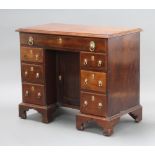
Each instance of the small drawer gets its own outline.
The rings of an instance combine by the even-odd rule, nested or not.
[[[86,52],[81,52],[80,55],[80,65],[82,69],[87,69],[94,70],[92,69],[102,71],[106,71],[107,67],[107,63],[105,54],[90,53]]]
[[[41,65],[35,65],[22,63],[21,68],[22,77],[22,81],[27,82],[38,83],[42,83],[40,84],[44,83],[44,79],[43,66]]]
[[[22,85],[23,93],[22,91],[23,95],[23,102],[26,103],[41,105],[44,105],[45,103],[45,97],[44,90],[44,86],[41,85],[27,84],[26,83]]]
[[[95,115],[100,116],[105,116],[106,112],[106,97],[107,96],[98,94],[83,92],[81,92],[80,99],[80,112],[82,113]]]
[[[31,62],[37,62],[42,63],[43,61],[43,49],[41,48],[33,48],[25,47],[21,47],[21,59],[22,61]]]
[[[98,72],[89,71],[81,70],[81,89],[96,91],[104,93],[106,93],[106,73]]]
[[[21,45],[25,45],[30,47],[37,46],[49,48],[56,48],[61,50],[62,49],[78,51],[87,51],[92,52],[103,53],[107,51],[107,39],[101,38],[82,37],[66,36],[54,35],[38,34],[24,33],[20,33],[20,41]]]

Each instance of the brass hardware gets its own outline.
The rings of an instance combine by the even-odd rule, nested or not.
[[[39,98],[41,97],[41,93],[39,91],[37,94],[38,99]]]
[[[93,75],[92,73],[92,79],[96,78],[95,77],[94,73]]]
[[[103,105],[100,101],[98,104],[98,108],[101,109]]]
[[[58,39],[59,44],[63,43],[62,42],[62,38],[60,36]]]
[[[29,46],[33,45],[33,37],[30,36],[28,39],[28,45],[31,45]]]
[[[59,81],[63,80],[62,79],[62,76],[60,74],[58,77]]]
[[[39,73],[36,73],[36,77],[38,80],[39,76]]]
[[[31,89],[33,92],[35,88],[34,87],[33,85],[31,88]]]
[[[37,59],[38,61],[39,56],[37,53],[35,56],[36,61]]]
[[[91,61],[94,61],[95,57],[93,56],[91,56]]]
[[[26,70],[24,74],[25,74],[26,77],[28,74],[28,72]]]
[[[88,81],[87,77],[84,81],[84,84],[87,85]]]
[[[29,95],[29,91],[27,89],[25,92],[25,96],[28,96]]]
[[[100,59],[98,62],[98,67],[101,67],[102,63],[102,61]]]
[[[84,59],[84,65],[87,65],[87,59]]]
[[[34,67],[30,67],[30,71],[34,72],[32,71],[34,71]]]
[[[88,102],[86,101],[84,101],[84,106],[87,106],[88,104]]]
[[[101,87],[102,87],[102,81],[100,79],[98,82],[98,86]]]
[[[95,42],[94,41],[90,41],[89,48],[89,49],[91,52],[95,50]]]
[[[91,98],[92,101],[95,101],[95,97],[93,95]]]
[[[31,56],[33,53],[33,51],[31,49],[30,52]]]

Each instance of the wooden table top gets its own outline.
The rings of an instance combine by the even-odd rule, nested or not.
[[[93,26],[79,25],[67,24],[53,23],[49,23],[51,24],[47,24],[35,26],[24,28],[20,28],[15,31],[19,32],[32,33],[49,34],[61,35],[74,36],[89,37],[106,38],[114,37],[119,36],[126,35],[132,33],[134,33],[142,31],[143,30],[139,28],[115,27],[111,27]]]

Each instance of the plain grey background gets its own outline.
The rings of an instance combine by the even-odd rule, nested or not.
[[[155,80],[155,43],[154,39],[155,33],[155,10],[0,10],[0,85],[0,145],[155,145],[155,101],[154,97],[155,93],[154,89],[155,85],[154,78]],[[18,105],[21,101],[21,80],[20,73],[19,40],[18,33],[14,30],[21,27],[31,26],[41,24],[52,23],[50,22],[69,23],[91,25],[116,26],[139,27],[144,30],[141,34],[141,103],[143,107],[143,121],[137,125],[128,115],[124,116],[114,130],[114,134],[110,137],[102,136],[102,130],[93,124],[88,125],[91,127],[82,132],[75,129],[75,116],[78,111],[70,109],[62,108],[57,112],[57,116],[53,122],[49,124],[44,124],[40,122],[41,116],[33,110],[28,112],[28,120],[23,120],[18,118]]]

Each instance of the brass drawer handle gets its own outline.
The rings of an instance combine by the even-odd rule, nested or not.
[[[92,74],[92,79],[95,79],[95,74]]]
[[[62,38],[60,36],[58,39],[58,43],[61,44],[62,44]]]
[[[36,73],[36,79],[39,79],[40,76],[39,73]]]
[[[84,101],[84,106],[87,106],[88,104],[88,102],[86,101]]]
[[[87,77],[84,81],[84,84],[87,85],[88,84],[88,80]]]
[[[26,72],[25,70],[24,75],[27,76],[28,74],[27,70]]]
[[[102,63],[102,61],[100,59],[98,62],[98,67],[101,67]]]
[[[28,45],[32,46],[33,44],[33,37],[30,36],[28,39]]]
[[[37,53],[35,56],[36,62],[38,60],[39,56]]]
[[[34,72],[32,71],[34,71],[34,67],[32,65],[30,68],[30,71]]]
[[[100,109],[104,106],[103,105],[100,101],[98,104],[98,108]]]
[[[29,96],[29,91],[27,89],[25,92],[25,97]]]
[[[95,42],[94,41],[90,41],[89,48],[89,49],[91,52],[95,50]]]
[[[100,79],[98,82],[98,86],[101,87],[102,87],[102,81]]]
[[[93,95],[91,98],[92,101],[95,101],[95,97]]]
[[[87,59],[84,59],[84,65],[87,65],[88,62]]]
[[[39,98],[41,97],[41,93],[39,91],[37,94],[38,99]]]
[[[58,77],[59,81],[63,80],[62,79],[62,76],[60,74]]]

